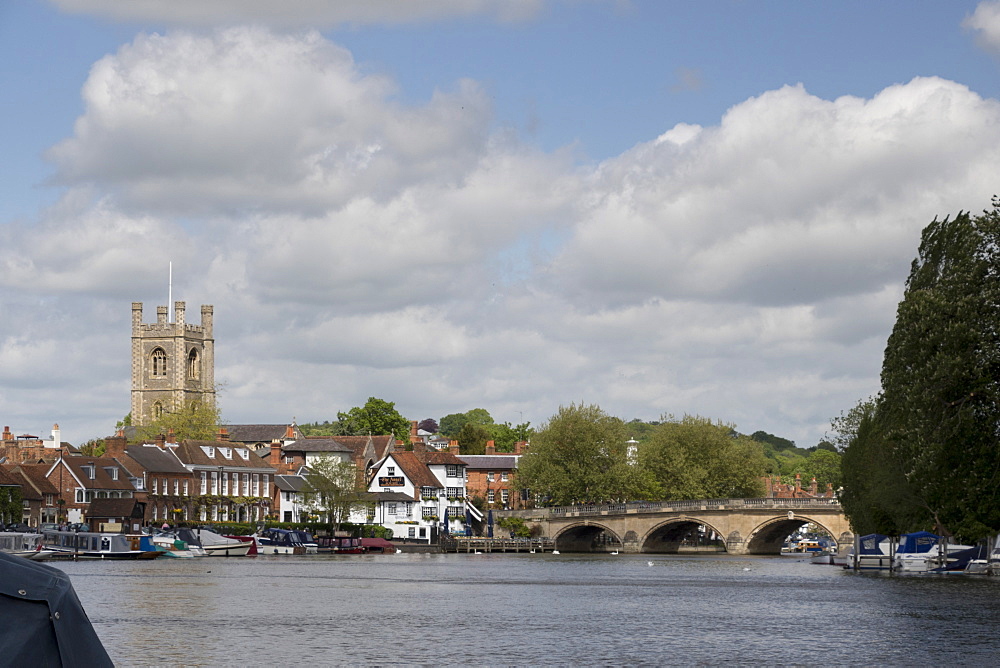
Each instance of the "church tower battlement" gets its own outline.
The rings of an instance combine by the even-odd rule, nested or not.
[[[169,322],[167,306],[157,306],[157,319],[155,323],[143,324],[143,302],[132,302],[132,366],[131,413],[133,426],[149,425],[163,413],[179,410],[189,402],[215,403],[213,318],[213,308],[210,304],[201,306],[201,325],[186,324],[184,301],[174,301],[174,322]]]

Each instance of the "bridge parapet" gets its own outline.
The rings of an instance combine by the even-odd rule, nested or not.
[[[504,515],[516,516],[525,518],[545,516],[554,517],[620,514],[651,512],[662,512],[712,510],[769,509],[828,509],[840,507],[839,501],[835,499],[746,498],[738,499],[683,500],[673,501],[612,503],[608,504],[582,504],[578,505],[545,507],[516,511],[502,511]]]

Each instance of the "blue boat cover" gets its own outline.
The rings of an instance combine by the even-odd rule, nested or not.
[[[881,543],[888,539],[887,535],[877,534],[869,534],[859,538],[860,546],[860,550],[859,554],[874,555],[880,555],[884,553],[881,550]]]
[[[0,663],[10,666],[101,667],[113,665],[83,608],[67,575],[61,570],[17,556],[0,553],[0,658]]]
[[[930,551],[939,542],[939,536],[925,531],[921,531],[908,534],[903,534],[900,538],[898,553],[925,553]]]

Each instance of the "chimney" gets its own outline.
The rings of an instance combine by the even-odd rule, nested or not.
[[[2,440],[7,441],[15,440],[9,426],[5,426],[3,430]]]
[[[428,451],[425,443],[420,439],[412,439],[411,447],[413,452],[426,452]]]
[[[827,483],[826,486],[826,491],[825,496],[829,498],[831,498],[834,496],[834,492],[832,483]]]
[[[175,434],[173,428],[168,428],[166,439],[166,443],[176,443],[176,439]]]
[[[794,486],[795,494],[795,498],[798,498],[799,494],[801,491],[801,474],[797,473],[795,476],[795,482]]]
[[[417,438],[418,428],[418,421],[410,421],[410,434],[411,440]]]
[[[814,476],[811,480],[810,488],[810,492],[812,496],[816,497],[818,490],[818,485],[817,481]]]
[[[280,470],[281,460],[281,450],[282,444],[278,439],[273,439],[270,445],[269,465],[274,468]]]
[[[514,445],[514,455],[522,455],[527,445],[527,441],[517,441]]]
[[[456,456],[460,454],[460,449],[458,440],[449,440],[448,451]]]
[[[157,434],[154,441],[157,447],[164,450],[165,444],[166,439],[164,434],[160,433],[161,434]]]
[[[496,453],[495,443],[494,440],[487,440],[485,447],[485,455],[495,455]]]
[[[229,442],[229,436],[227,431],[224,427],[220,427],[218,431],[216,440],[220,442]]]
[[[126,440],[123,429],[119,429],[114,436],[105,439],[105,456],[109,457],[118,458],[122,457],[125,454]]]

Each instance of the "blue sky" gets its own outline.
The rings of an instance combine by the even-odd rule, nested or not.
[[[563,403],[593,402],[626,419],[695,413],[814,445],[835,415],[877,390],[881,354],[921,228],[935,216],[985,208],[996,191],[998,9],[990,2],[801,3],[439,0],[401,9],[399,3],[287,3],[279,16],[264,2],[53,0],[0,6],[0,141],[5,157],[0,168],[0,317],[9,324],[0,332],[0,421],[35,434],[57,421],[72,441],[105,435],[128,408],[128,301],[165,304],[166,263],[175,262],[175,298],[216,305],[222,410],[231,422],[324,421],[374,395],[390,400],[412,420],[484,406],[499,420],[542,422]]]

